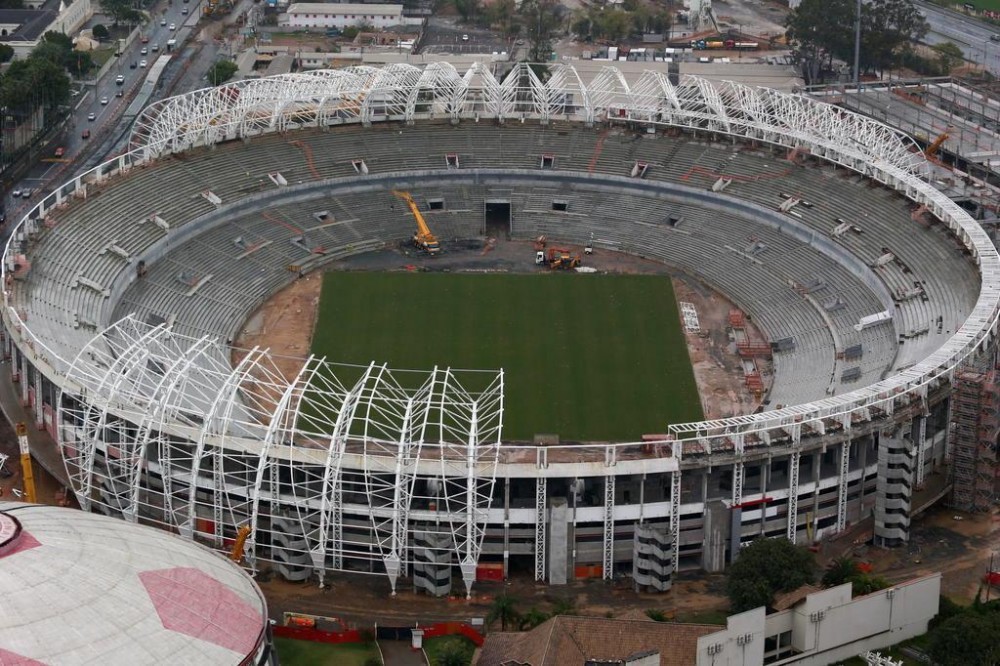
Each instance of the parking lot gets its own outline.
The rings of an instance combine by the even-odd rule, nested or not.
[[[507,40],[495,33],[459,25],[455,18],[435,17],[429,19],[420,48],[419,52],[425,54],[477,54],[508,53],[514,45],[512,40]]]

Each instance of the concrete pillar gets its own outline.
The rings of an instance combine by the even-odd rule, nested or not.
[[[44,401],[43,384],[41,372],[36,372],[34,377],[35,381],[34,385],[35,393],[35,425],[40,430],[44,429]]]
[[[21,394],[22,405],[27,406],[29,402],[29,387],[31,376],[30,371],[31,369],[26,356],[22,354],[21,357],[21,369],[20,376]]]
[[[552,498],[549,511],[550,515],[547,546],[548,554],[548,582],[552,585],[565,585],[568,580],[568,538],[570,513],[566,498]]]

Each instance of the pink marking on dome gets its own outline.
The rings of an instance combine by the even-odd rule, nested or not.
[[[35,537],[25,530],[21,529],[19,534],[8,542],[0,545],[0,557],[5,558],[27,550],[42,546],[42,545]],[[6,662],[0,659],[0,664],[6,666]]]
[[[264,622],[261,610],[251,605],[226,586],[202,571],[194,568],[179,567],[141,572],[139,576],[165,628],[220,646],[243,655],[249,655],[256,648]]]
[[[0,663],[4,666],[47,666],[44,662],[29,658],[5,649],[0,648]]]

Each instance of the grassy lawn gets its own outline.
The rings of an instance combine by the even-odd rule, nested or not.
[[[462,651],[467,657],[465,664],[470,664],[476,646],[468,639],[463,636],[455,635],[451,635],[425,639],[423,643],[424,650],[431,666],[439,666],[439,657],[447,651],[453,649]]]
[[[702,611],[680,612],[676,616],[676,621],[682,623],[716,625],[726,625],[728,614],[726,611],[712,610]]]
[[[90,55],[97,69],[103,66],[114,54],[114,47],[101,48],[91,51]]]
[[[529,440],[537,433],[557,433],[565,440],[638,440],[642,434],[663,432],[667,424],[701,419],[702,411],[669,277],[663,276],[608,276],[548,273],[535,275],[330,272],[325,275],[312,352],[334,361],[352,363],[387,362],[390,367],[428,370],[437,367],[505,370],[505,439]]]
[[[362,644],[328,644],[275,637],[274,642],[280,663],[284,666],[363,666],[368,658],[378,658],[378,652],[375,647]]]

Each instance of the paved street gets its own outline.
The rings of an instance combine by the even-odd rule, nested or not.
[[[987,24],[953,11],[950,11],[920,0],[915,0],[914,4],[923,14],[932,28],[923,41],[929,44],[934,45],[951,41],[961,48],[967,59],[972,62],[981,65],[985,62],[987,70],[996,75],[1000,70],[1000,43],[991,41],[990,37],[996,33],[1000,33],[1000,29],[994,28]]]

